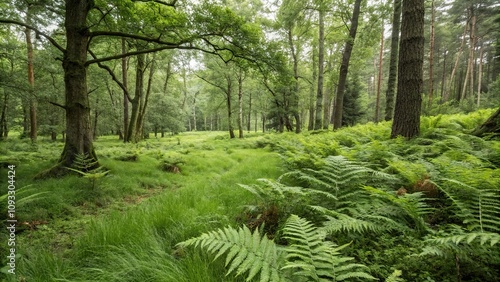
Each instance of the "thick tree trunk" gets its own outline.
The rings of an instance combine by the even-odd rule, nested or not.
[[[126,134],[125,142],[135,142],[139,141],[138,138],[141,139],[141,137],[137,135],[137,129],[136,129],[140,111],[143,92],[144,77],[145,55],[141,54],[137,56],[136,77],[136,82],[134,98],[131,101],[132,108],[129,122],[128,127],[127,136]]]
[[[349,33],[349,38],[347,39],[343,53],[339,76],[337,95],[335,105],[334,128],[335,129],[342,127],[343,105],[343,101],[346,83],[349,65],[350,59],[356,36],[360,11],[361,4],[362,0],[356,0],[354,6]]]
[[[91,159],[98,161],[94,150],[90,114],[90,108],[87,90],[86,74],[87,46],[89,37],[86,22],[88,13],[94,1],[86,0],[67,0],[65,18],[66,40],[67,44],[62,63],[64,72],[65,92],[66,128],[66,135],[64,148],[60,158],[60,163],[49,171],[40,175],[40,177],[49,176],[55,176],[67,173],[67,170],[63,167],[71,167],[77,155],[84,155]]]
[[[399,57],[398,80],[396,103],[393,125],[392,124],[391,138],[398,136],[402,136],[408,138],[418,136],[420,129],[420,120],[422,97],[423,71],[424,47],[424,15],[425,11],[424,0],[404,0],[402,9],[403,13],[401,32],[400,52]]]
[[[325,11],[322,9],[320,9],[319,14],[319,36],[318,59],[318,79],[316,101],[315,116],[315,120],[314,129],[316,130],[322,128],[323,118],[322,112],[323,106],[323,93],[324,71],[324,17]]]
[[[397,80],[398,61],[399,47],[399,37],[401,17],[401,0],[394,0],[394,7],[392,27],[391,40],[391,45],[390,62],[388,82],[387,87],[386,93],[386,97],[385,120],[387,121],[392,120],[393,116],[394,108],[394,101],[395,91]]]

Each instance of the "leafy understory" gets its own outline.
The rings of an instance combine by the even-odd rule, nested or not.
[[[260,273],[259,282],[274,281],[343,281],[353,278],[360,278],[370,280],[375,278],[366,272],[367,267],[360,264],[352,263],[353,258],[341,255],[340,251],[349,245],[337,246],[333,242],[326,240],[326,233],[315,227],[309,221],[292,214],[288,219],[283,229],[283,239],[287,239],[288,245],[279,245],[256,229],[253,233],[245,226],[236,229],[229,227],[205,233],[198,237],[192,238],[178,244],[179,247],[185,247],[192,246],[204,249],[210,253],[215,254],[214,260],[226,253],[225,265],[229,268],[226,275],[233,273],[237,276],[246,274],[246,281],[251,281]]]

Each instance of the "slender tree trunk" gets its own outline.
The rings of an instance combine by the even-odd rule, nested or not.
[[[469,8],[470,17],[469,42],[470,42],[468,62],[464,81],[462,91],[462,93],[460,97],[460,101],[466,100],[467,96],[467,90],[469,90],[470,98],[474,96],[473,89],[474,91],[474,60],[475,38],[475,26],[476,18],[475,13],[473,7]],[[470,79],[469,89],[467,88],[467,84]]]
[[[324,9],[319,9],[319,27],[318,62],[318,79],[316,101],[314,129],[316,130],[322,128],[323,120],[322,109],[323,111],[323,93],[324,71],[324,40],[325,42],[324,35],[324,16],[325,12]]]
[[[352,15],[351,21],[351,25],[349,31],[349,38],[347,39],[343,53],[339,76],[337,95],[335,106],[334,129],[342,128],[343,105],[343,101],[346,83],[349,65],[350,59],[356,36],[360,11],[361,4],[362,0],[356,0],[354,4],[354,9]]]
[[[6,93],[4,89],[3,101],[2,108],[0,116],[0,139],[2,139],[8,137],[7,115],[8,101],[8,96],[7,91]]]
[[[34,91],[35,81],[34,75],[33,54],[33,45],[31,37],[31,30],[26,27],[25,32],[27,51],[28,85],[29,83],[29,105],[30,127],[30,138],[32,142],[36,142],[37,138],[37,106],[36,99]],[[31,24],[31,6],[32,5],[28,4],[28,8],[26,14],[27,19],[26,20],[27,24]]]
[[[301,130],[301,121],[299,113],[299,83],[298,78],[299,80],[298,67],[298,60],[294,44],[292,32],[294,26],[290,26],[288,30],[288,39],[293,61],[294,83],[292,89],[290,105],[292,113],[295,119],[296,127],[295,132],[300,134]]]
[[[315,46],[315,44],[313,44],[312,49],[312,79],[310,92],[309,107],[309,117],[308,130],[314,130],[315,114],[315,86],[314,88],[317,79],[317,75],[316,56],[317,50]]]
[[[375,122],[377,123],[379,122],[380,110],[380,96],[383,71],[382,73],[383,65],[383,60],[384,40],[384,29],[383,25],[384,23],[382,21],[382,27],[381,38],[380,47],[379,60],[378,71],[377,92],[376,102],[375,113]]]
[[[232,139],[236,138],[235,137],[234,131],[232,123],[232,105],[231,101],[232,87],[232,81],[230,77],[228,76],[226,77],[227,81],[226,101],[227,110],[228,122],[228,129],[231,140]]]
[[[239,68],[238,81],[238,118],[237,123],[238,121],[238,126],[239,138],[243,138],[244,136],[243,123],[243,81],[244,77],[243,76],[243,72],[241,68]]]
[[[398,87],[393,125],[392,124],[391,139],[400,136],[411,138],[419,135],[420,128],[420,119],[422,99],[423,70],[424,50],[424,19],[425,9],[424,0],[404,0],[402,9],[403,13],[401,32],[398,75]]]
[[[429,89],[428,108],[430,109],[432,105],[433,96],[434,88],[433,84],[434,80],[434,72],[433,74],[434,66],[434,59],[435,37],[435,5],[434,0],[431,0],[431,17],[430,38],[429,60]]]
[[[124,142],[129,142],[129,140],[127,140],[128,131],[129,113],[129,107],[128,105],[129,101],[127,93],[128,92],[124,90],[123,97],[123,131],[125,134]],[[125,89],[128,89],[128,85],[127,64],[127,58],[125,57],[123,58],[122,59],[122,65],[121,63],[122,71],[122,83]],[[127,52],[126,47],[126,42],[125,38],[122,38],[122,52],[123,54]]]
[[[444,94],[445,89],[446,79],[446,60],[448,52],[447,49],[444,53],[443,58],[443,70],[442,74],[441,89],[441,96],[442,100],[444,100],[445,92]]]
[[[453,85],[454,81],[454,77],[457,71],[459,64],[460,58],[462,54],[464,45],[465,45],[465,39],[467,31],[468,24],[464,24],[464,30],[460,47],[457,53],[454,65],[449,81],[448,89],[443,96],[443,101],[447,101],[451,92]],[[460,98],[456,99],[460,101]]]
[[[478,109],[480,107],[481,93],[482,76],[483,68],[483,54],[484,56],[483,50],[483,46],[481,43],[479,58],[478,76],[477,101],[477,105]]]
[[[147,111],[147,107],[149,100],[150,95],[151,93],[152,85],[155,69],[155,63],[156,53],[153,53],[152,58],[150,64],[149,74],[148,79],[146,92],[144,98],[140,104],[141,104],[136,127],[136,135],[140,141],[144,135],[144,122]]]
[[[252,91],[250,91],[249,94],[249,105],[247,119],[247,131],[250,132],[251,130],[251,121],[252,105]]]

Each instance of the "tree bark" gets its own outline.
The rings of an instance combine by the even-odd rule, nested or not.
[[[398,136],[402,136],[408,138],[418,136],[420,129],[420,120],[422,97],[423,71],[424,47],[424,17],[425,11],[424,0],[404,0],[402,9],[403,13],[401,32],[401,37],[399,59],[397,97],[393,125],[392,124],[391,138]]]
[[[392,27],[391,38],[391,45],[390,62],[388,82],[387,87],[386,93],[386,97],[385,120],[387,121],[392,120],[393,116],[394,108],[394,101],[395,91],[397,80],[398,61],[399,47],[399,38],[401,18],[401,0],[394,0],[394,7]]]
[[[243,123],[243,79],[244,79],[243,75],[243,71],[240,67],[239,69],[238,78],[238,120],[237,118],[238,126],[239,138],[243,138],[244,136]]]
[[[483,50],[483,46],[481,43],[479,59],[478,76],[477,101],[477,105],[478,109],[480,107],[481,93],[482,76],[483,68],[483,54],[484,56]]]
[[[379,61],[378,70],[377,92],[376,100],[375,115],[375,123],[379,123],[380,109],[380,96],[383,71],[382,73],[383,64],[383,60],[384,40],[384,29],[383,25],[384,23],[382,22],[381,40],[380,45]]]
[[[123,132],[125,133],[124,142],[128,142],[127,139],[128,128],[129,116],[129,99],[127,91],[128,91],[128,85],[127,64],[127,58],[123,56],[122,61],[122,83],[124,88],[123,91]],[[122,38],[122,54],[125,54],[127,52],[126,47],[126,42],[125,38]]]
[[[323,118],[322,112],[323,108],[323,93],[324,71],[324,17],[325,11],[320,7],[319,14],[319,27],[318,62],[318,79],[316,101],[315,116],[315,120],[314,129],[316,130],[322,128]]]
[[[132,108],[126,137],[125,142],[138,142],[137,135],[137,123],[141,106],[141,102],[143,95],[144,72],[145,70],[145,54],[137,55],[136,76],[136,82],[134,98],[131,101]]]
[[[226,103],[227,108],[228,124],[228,129],[230,136],[231,139],[234,139],[235,137],[234,131],[232,123],[232,105],[231,101],[232,85],[232,81],[228,74],[226,77],[227,81]]]
[[[30,128],[30,138],[32,142],[36,142],[37,138],[37,106],[36,99],[34,91],[35,82],[34,73],[34,68],[33,61],[34,63],[33,54],[33,45],[31,35],[31,30],[25,27],[25,34],[27,50],[27,67],[29,90],[29,106]],[[31,25],[31,6],[29,3],[26,13],[26,22]]]
[[[293,63],[294,82],[292,87],[292,91],[290,99],[290,107],[295,120],[296,125],[295,130],[296,134],[301,132],[301,121],[299,113],[299,83],[298,78],[299,80],[298,67],[298,60],[297,55],[294,44],[292,32],[293,28],[293,25],[288,28],[288,36],[289,46],[291,51]]]
[[[334,128],[335,129],[342,127],[343,101],[346,83],[349,65],[350,59],[356,36],[360,11],[361,4],[362,0],[356,0],[354,4],[354,8],[351,20],[351,25],[349,31],[349,38],[347,39],[343,53],[339,76],[339,80],[338,84],[337,95],[335,105]]]
[[[428,108],[430,109],[432,105],[433,96],[434,88],[433,84],[434,78],[434,72],[433,74],[434,66],[434,59],[435,37],[435,5],[434,0],[431,0],[431,21],[430,38],[429,59],[429,89]]]
[[[51,175],[58,175],[67,173],[67,170],[62,168],[72,166],[77,155],[85,155],[89,158],[98,161],[94,150],[92,132],[90,120],[90,109],[87,88],[87,69],[85,64],[87,60],[87,46],[89,38],[89,34],[87,24],[87,16],[89,11],[92,7],[94,1],[86,0],[66,0],[65,22],[66,36],[66,51],[63,58],[63,63],[65,90],[66,130],[65,146],[61,155],[59,165],[51,170]]]

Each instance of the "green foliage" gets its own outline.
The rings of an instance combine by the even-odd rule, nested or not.
[[[110,171],[105,169],[104,167],[98,165],[98,162],[87,154],[77,154],[75,159],[73,163],[73,167],[67,167],[67,169],[77,173],[81,175],[86,179],[88,179],[91,184],[91,190],[95,190],[97,182],[102,178],[106,176]]]
[[[214,260],[226,253],[226,265],[229,269],[226,275],[236,271],[236,276],[247,273],[246,281],[250,281],[259,273],[261,282],[274,281],[303,281],[302,277],[308,281],[341,281],[354,278],[373,279],[373,277],[364,271],[365,266],[349,262],[354,259],[342,256],[340,251],[348,245],[338,247],[325,239],[326,233],[319,230],[306,220],[291,214],[283,229],[283,239],[288,240],[289,244],[279,247],[275,242],[260,234],[258,228],[252,233],[246,226],[236,229],[229,227],[212,231],[179,243],[181,247],[193,246],[205,249],[212,254],[216,254]]]
[[[264,282],[271,281],[284,281],[279,272],[280,256],[278,248],[274,242],[266,237],[261,235],[257,228],[253,233],[245,226],[238,229],[238,230],[228,227],[202,234],[198,237],[187,240],[178,244],[181,247],[193,246],[202,248],[211,253],[216,254],[214,260],[223,254],[227,252],[226,261],[225,265],[230,268],[226,275],[228,275],[235,271],[237,276],[249,272],[246,281],[250,281],[260,272],[260,281]]]
[[[340,251],[350,245],[337,246],[332,242],[325,240],[326,233],[313,226],[310,222],[295,215],[289,217],[283,231],[283,238],[288,240],[289,244],[285,247],[286,253],[286,265],[281,269],[290,269],[294,270],[292,275],[305,277],[307,281],[340,281],[349,280],[355,278],[360,278],[369,280],[375,278],[365,272],[366,266],[360,264],[350,263],[355,258],[346,257],[342,256]]]

